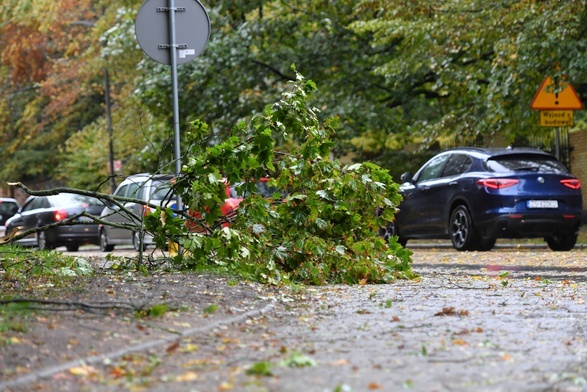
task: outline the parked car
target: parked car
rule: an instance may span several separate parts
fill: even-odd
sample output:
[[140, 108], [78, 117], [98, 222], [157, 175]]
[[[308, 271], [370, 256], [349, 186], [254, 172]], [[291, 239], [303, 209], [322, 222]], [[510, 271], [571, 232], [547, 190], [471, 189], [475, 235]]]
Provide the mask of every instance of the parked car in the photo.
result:
[[[149, 203], [172, 209], [176, 207], [176, 198], [170, 187], [174, 175], [164, 174], [155, 174], [143, 173], [127, 177], [116, 189], [112, 196], [129, 198], [141, 200], [141, 203], [131, 202], [123, 203], [124, 207], [134, 213], [134, 217], [115, 205], [108, 203], [101, 216], [102, 220], [120, 225], [134, 225], [142, 223], [136, 217], [140, 218], [150, 210], [145, 203]], [[132, 244], [135, 250], [140, 250], [141, 244], [141, 231], [106, 225], [100, 225], [99, 231], [100, 245], [101, 250], [107, 252], [112, 251], [116, 245], [128, 245]], [[145, 234], [142, 243], [144, 247], [154, 244], [152, 235]]]
[[[99, 217], [105, 205], [100, 200], [91, 197], [68, 193], [61, 193], [57, 195], [45, 196], [30, 196], [18, 210], [16, 214], [6, 222], [6, 236], [13, 233], [20, 234], [27, 230], [53, 224], [65, 220], [85, 211], [90, 214]], [[80, 223], [53, 227], [46, 230], [31, 234], [15, 242], [25, 246], [35, 246], [41, 249], [53, 249], [60, 246], [64, 246], [70, 251], [77, 251], [81, 245], [88, 244], [99, 245], [98, 224], [89, 217], [81, 217], [77, 218]]]
[[5, 231], [5, 225], [6, 221], [14, 215], [18, 211], [19, 205], [16, 199], [10, 198], [0, 197], [0, 236], [4, 235]]
[[404, 245], [411, 239], [451, 239], [454, 248], [460, 251], [474, 250], [489, 251], [494, 247], [497, 238], [543, 238], [553, 251], [567, 251], [574, 248], [581, 225], [582, 199], [580, 181], [569, 173], [565, 166], [552, 155], [537, 149], [523, 148], [490, 149], [472, 148], [455, 148], [438, 154], [425, 163], [413, 176], [409, 173], [402, 174], [400, 190], [404, 197], [393, 222], [379, 234], [385, 237], [397, 234], [400, 243]]
[[[145, 203], [149, 203], [172, 209], [176, 208], [176, 197], [171, 190], [170, 186], [174, 176], [166, 174], [154, 174], [144, 173], [131, 176], [124, 180], [117, 188], [113, 194], [114, 196], [138, 199], [143, 203], [128, 202], [124, 204], [125, 208], [133, 212], [135, 216], [140, 218], [150, 210]], [[141, 232], [108, 225], [100, 225], [99, 233], [101, 250], [107, 252], [112, 251], [116, 245], [128, 245], [132, 244], [135, 250], [139, 251], [141, 246]], [[140, 224], [139, 220], [114, 205], [109, 204], [103, 211], [101, 217], [105, 221], [120, 225], [135, 225]], [[221, 209], [223, 216], [229, 218], [221, 226], [227, 226], [231, 216], [243, 199], [243, 195], [237, 194], [236, 187], [226, 183], [226, 198]], [[145, 232], [142, 244], [144, 249], [148, 246], [154, 245], [153, 237]], [[188, 229], [194, 231], [202, 230], [194, 222], [186, 222]], [[267, 189], [266, 179], [262, 179], [257, 186], [258, 189]], [[199, 213], [192, 211], [192, 216], [199, 217]]]

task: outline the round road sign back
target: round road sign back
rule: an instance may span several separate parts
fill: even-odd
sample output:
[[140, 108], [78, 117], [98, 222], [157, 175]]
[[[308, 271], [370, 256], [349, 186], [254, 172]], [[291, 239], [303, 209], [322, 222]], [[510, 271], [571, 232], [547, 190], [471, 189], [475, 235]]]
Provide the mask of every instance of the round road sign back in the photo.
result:
[[169, 12], [175, 12], [175, 29], [177, 57], [177, 65], [194, 60], [203, 50], [210, 36], [210, 22], [207, 12], [198, 0], [174, 0], [174, 11], [169, 11], [169, 0], [146, 0], [138, 11], [135, 24], [135, 30], [138, 42], [144, 52], [151, 58], [156, 61], [167, 65], [171, 65], [170, 42], [170, 31]]

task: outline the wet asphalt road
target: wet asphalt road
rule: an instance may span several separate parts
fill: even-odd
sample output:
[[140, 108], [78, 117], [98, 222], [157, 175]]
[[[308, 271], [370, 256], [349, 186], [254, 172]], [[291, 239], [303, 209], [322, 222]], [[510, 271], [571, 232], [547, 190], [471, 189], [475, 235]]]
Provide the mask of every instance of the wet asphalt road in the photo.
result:
[[312, 356], [318, 365], [303, 370], [283, 368], [276, 371], [278, 377], [266, 380], [262, 385], [270, 391], [333, 391], [337, 390], [362, 391], [380, 390], [387, 391], [587, 391], [587, 285], [585, 281], [587, 251], [553, 252], [543, 247], [513, 247], [509, 246], [489, 252], [458, 252], [449, 248], [414, 247], [413, 269], [421, 275], [420, 282], [401, 281], [391, 285], [380, 285], [324, 287], [313, 289], [315, 304], [308, 313], [283, 323], [276, 331], [275, 338], [286, 347], [293, 347]]

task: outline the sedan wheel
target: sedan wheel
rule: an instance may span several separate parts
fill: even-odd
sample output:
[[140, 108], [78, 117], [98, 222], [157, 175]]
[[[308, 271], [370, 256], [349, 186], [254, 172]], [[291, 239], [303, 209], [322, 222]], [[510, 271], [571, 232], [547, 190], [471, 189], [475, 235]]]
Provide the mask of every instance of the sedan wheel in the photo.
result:
[[37, 239], [38, 249], [41, 250], [50, 250], [55, 248], [53, 244], [47, 242], [46, 235], [44, 231], [42, 231], [37, 234]]
[[578, 236], [577, 234], [568, 234], [566, 235], [557, 235], [550, 237], [546, 237], [545, 239], [547, 243], [551, 250], [556, 251], [569, 251], [573, 249], [576, 243]]
[[475, 238], [471, 217], [466, 207], [461, 205], [456, 208], [451, 215], [448, 229], [454, 248], [459, 251], [463, 251], [470, 250], [474, 245]]
[[146, 246], [144, 245], [142, 233], [138, 231], [133, 233], [133, 246], [136, 252], [143, 251], [146, 249]]
[[109, 252], [113, 251], [114, 247], [114, 245], [112, 245], [108, 244], [108, 239], [106, 234], [103, 230], [100, 234], [100, 250], [103, 252]]

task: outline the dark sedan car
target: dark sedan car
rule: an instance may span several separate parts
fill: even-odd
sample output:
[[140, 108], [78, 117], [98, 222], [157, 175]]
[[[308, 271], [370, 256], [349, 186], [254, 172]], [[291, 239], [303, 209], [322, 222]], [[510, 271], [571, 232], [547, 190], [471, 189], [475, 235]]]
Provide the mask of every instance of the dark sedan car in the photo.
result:
[[6, 221], [16, 213], [19, 207], [18, 203], [15, 199], [11, 198], [0, 197], [0, 235], [4, 235]]
[[413, 177], [409, 172], [402, 175], [401, 192], [404, 198], [393, 223], [381, 232], [382, 236], [397, 235], [401, 244], [405, 245], [409, 239], [451, 239], [455, 249], [462, 251], [470, 250], [487, 251], [493, 248], [497, 238], [543, 238], [553, 251], [567, 251], [574, 248], [581, 225], [582, 199], [580, 181], [569, 173], [563, 164], [553, 156], [537, 149], [523, 148], [490, 149], [470, 148], [456, 148], [438, 154], [421, 167]]
[[[65, 220], [83, 212], [99, 217], [105, 206], [100, 200], [90, 197], [74, 194], [62, 193], [57, 195], [47, 196], [30, 196], [14, 216], [6, 222], [6, 234], [8, 235], [14, 232], [18, 234], [26, 230], [40, 227]], [[76, 218], [76, 224], [58, 226], [29, 235], [17, 241], [21, 245], [38, 247], [40, 249], [53, 249], [59, 246], [65, 246], [70, 251], [77, 251], [82, 244], [99, 244], [98, 224], [88, 217], [83, 216]]]

